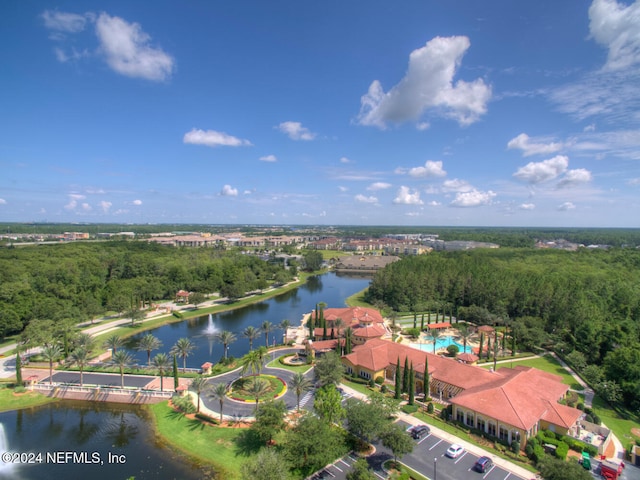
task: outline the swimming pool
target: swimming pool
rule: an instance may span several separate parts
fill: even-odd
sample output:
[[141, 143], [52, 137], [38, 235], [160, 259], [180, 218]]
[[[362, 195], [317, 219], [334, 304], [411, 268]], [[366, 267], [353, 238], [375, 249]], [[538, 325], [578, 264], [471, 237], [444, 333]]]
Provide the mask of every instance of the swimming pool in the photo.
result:
[[[441, 349], [446, 349], [450, 345], [456, 345], [459, 349], [459, 353], [472, 353], [472, 349], [468, 344], [465, 350], [462, 344], [454, 340], [455, 336], [448, 336], [438, 337], [436, 340], [436, 352]], [[411, 344], [412, 347], [417, 348], [423, 351], [433, 352], [433, 342], [430, 336], [423, 336], [422, 338], [426, 339], [427, 343], [415, 343]]]

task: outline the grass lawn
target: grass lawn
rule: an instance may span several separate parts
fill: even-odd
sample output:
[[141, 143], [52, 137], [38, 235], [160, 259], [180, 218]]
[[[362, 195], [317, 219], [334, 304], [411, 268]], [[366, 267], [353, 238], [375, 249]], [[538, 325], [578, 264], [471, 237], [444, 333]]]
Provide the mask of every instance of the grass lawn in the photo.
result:
[[638, 437], [634, 437], [631, 433], [632, 428], [640, 429], [640, 423], [630, 415], [628, 419], [621, 418], [621, 416], [599, 396], [595, 396], [593, 403], [593, 411], [599, 416], [601, 420], [607, 427], [611, 429], [621, 442], [624, 448], [628, 448], [630, 443], [632, 443]]
[[429, 480], [429, 477], [425, 476], [414, 470], [409, 467], [401, 462], [397, 462], [397, 463], [392, 460], [386, 460], [383, 465], [384, 468], [389, 471], [393, 471], [398, 472], [397, 467], [400, 466], [400, 473], [402, 474], [407, 473], [411, 479], [418, 480]]
[[[511, 368], [512, 365], [522, 365], [536, 368], [540, 370], [561, 376], [563, 383], [570, 385], [570, 388], [577, 390], [583, 390], [583, 387], [574, 380], [572, 376], [568, 373], [554, 357], [550, 355], [544, 355], [544, 356], [532, 359], [522, 360], [515, 360], [512, 362], [498, 363], [498, 368], [505, 367]], [[488, 369], [492, 367], [493, 362], [482, 365], [482, 368]]]
[[238, 446], [240, 438], [247, 429], [241, 428], [223, 428], [205, 425], [198, 421], [186, 418], [183, 414], [176, 412], [168, 406], [167, 401], [148, 406], [155, 419], [156, 432], [162, 437], [164, 441], [198, 462], [212, 465], [216, 472], [216, 478], [225, 479], [241, 479], [240, 468], [247, 458]]
[[361, 384], [355, 382], [351, 382], [344, 377], [341, 381], [343, 384], [363, 394], [368, 395], [371, 391], [371, 390], [367, 385]]
[[358, 307], [374, 308], [373, 306], [364, 300], [364, 296], [369, 287], [367, 287], [361, 291], [354, 294], [348, 297], [345, 301], [346, 305], [350, 307], [355, 307], [360, 306]]
[[14, 394], [13, 389], [3, 385], [0, 389], [0, 411], [8, 411], [37, 406], [58, 401], [56, 398], [51, 398], [34, 391], [29, 391], [19, 394]]
[[275, 359], [267, 364], [267, 367], [280, 368], [288, 370], [294, 372], [298, 372], [305, 373], [310, 370], [313, 366], [308, 364], [297, 366], [289, 365], [285, 365], [279, 362], [279, 358], [283, 358], [284, 356]]

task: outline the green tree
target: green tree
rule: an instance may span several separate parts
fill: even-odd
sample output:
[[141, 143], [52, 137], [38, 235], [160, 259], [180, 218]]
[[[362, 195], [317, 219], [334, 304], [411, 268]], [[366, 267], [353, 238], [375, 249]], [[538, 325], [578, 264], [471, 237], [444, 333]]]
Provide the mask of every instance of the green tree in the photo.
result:
[[127, 352], [123, 350], [118, 350], [111, 358], [111, 363], [118, 366], [120, 374], [121, 380], [121, 388], [124, 388], [124, 371], [125, 367], [131, 363], [132, 359], [131, 355]]
[[397, 414], [399, 410], [399, 402], [395, 399], [387, 396], [379, 391], [373, 390], [368, 393], [368, 402], [373, 406], [379, 410], [385, 418], [390, 419], [394, 418]]
[[158, 349], [162, 347], [162, 342], [156, 337], [152, 333], [147, 333], [140, 338], [136, 346], [136, 350], [142, 351], [146, 351], [148, 359], [148, 366], [152, 365], [151, 364], [151, 352]]
[[133, 327], [137, 323], [141, 323], [144, 318], [145, 318], [145, 314], [142, 310], [135, 308], [129, 310], [125, 313], [125, 317], [129, 318], [131, 321], [131, 326]]
[[400, 366], [400, 360], [398, 355], [397, 363], [395, 371], [395, 389], [394, 398], [397, 400], [401, 399], [402, 389], [402, 378]]
[[257, 339], [260, 334], [259, 330], [257, 329], [253, 326], [248, 326], [243, 330], [242, 335], [247, 338], [249, 342], [250, 350], [251, 352], [253, 349], [253, 342], [256, 338]]
[[116, 353], [118, 348], [119, 348], [124, 344], [123, 338], [116, 334], [111, 334], [103, 343], [103, 348], [107, 348], [112, 350], [112, 355]]
[[301, 372], [296, 372], [293, 377], [288, 387], [295, 392], [297, 400], [297, 410], [300, 411], [300, 398], [302, 394], [312, 389], [312, 384], [310, 380]]
[[172, 365], [174, 384], [174, 391], [178, 391], [177, 390], [179, 386], [179, 377], [177, 363], [177, 355], [173, 353], [173, 365]]
[[342, 380], [344, 373], [344, 367], [338, 355], [334, 351], [323, 354], [316, 362], [315, 369], [316, 378], [321, 386], [332, 384], [337, 385]]
[[76, 349], [71, 353], [71, 358], [72, 364], [77, 365], [80, 371], [80, 386], [83, 386], [83, 373], [84, 369], [88, 363], [89, 359], [89, 352], [84, 348], [80, 347]]
[[583, 468], [576, 462], [568, 462], [553, 458], [549, 455], [544, 455], [538, 466], [539, 469], [542, 476], [545, 480], [589, 480], [593, 478], [590, 473]]
[[168, 371], [170, 363], [169, 357], [164, 353], [157, 353], [153, 358], [152, 362], [153, 366], [157, 369], [160, 376], [161, 382], [161, 391], [163, 391], [163, 382], [164, 374]]
[[372, 471], [367, 462], [364, 458], [360, 458], [352, 465], [352, 469], [346, 476], [347, 480], [376, 480], [377, 477], [375, 475]]
[[307, 272], [308, 271], [316, 271], [321, 269], [323, 261], [323, 258], [321, 252], [314, 250], [310, 250], [304, 254], [303, 257]]
[[252, 380], [249, 386], [248, 391], [252, 396], [255, 400], [256, 404], [256, 408], [257, 410], [260, 398], [268, 393], [270, 387], [266, 380], [265, 380], [257, 376], [252, 378]]
[[415, 397], [415, 373], [413, 367], [413, 363], [411, 363], [409, 371], [409, 384], [408, 391], [409, 395], [408, 402], [409, 405], [414, 405]]
[[22, 364], [21, 353], [19, 349], [16, 349], [16, 362], [15, 360], [16, 368], [16, 386], [23, 386], [22, 369]]
[[260, 350], [251, 351], [244, 356], [241, 361], [242, 367], [242, 376], [248, 371], [252, 374], [260, 374], [263, 367], [263, 356]]
[[374, 405], [354, 399], [348, 399], [346, 405], [347, 430], [352, 434], [364, 441], [369, 443], [375, 440], [389, 423], [389, 421], [384, 411]]
[[257, 480], [272, 480], [276, 479], [283, 480], [287, 480], [291, 478], [289, 470], [290, 466], [282, 453], [272, 448], [263, 448], [255, 455], [250, 458], [241, 465], [241, 472], [242, 478]]
[[183, 372], [187, 371], [186, 370], [186, 358], [194, 352], [195, 346], [189, 338], [185, 337], [178, 339], [170, 351], [170, 355], [179, 356], [183, 359]]
[[52, 384], [53, 368], [53, 363], [57, 361], [61, 358], [62, 354], [62, 350], [58, 344], [52, 344], [54, 345], [49, 345], [42, 348], [41, 353], [43, 357], [49, 364], [49, 381], [50, 385]]
[[344, 436], [340, 429], [332, 426], [313, 415], [308, 414], [303, 416], [293, 428], [286, 432], [285, 439], [282, 444], [285, 456], [294, 469], [298, 469], [306, 476], [332, 462], [347, 452]]
[[197, 407], [196, 411], [200, 413], [201, 395], [202, 391], [207, 385], [207, 378], [201, 375], [198, 375], [191, 380], [190, 385], [191, 389], [196, 393], [197, 397]]
[[434, 353], [435, 355], [436, 351], [437, 340], [441, 333], [440, 329], [436, 328], [430, 328], [429, 330], [429, 334], [432, 338], [433, 344], [433, 355]]
[[410, 375], [408, 360], [408, 356], [405, 356], [405, 360], [404, 364], [402, 382], [402, 393], [408, 393], [409, 387], [409, 373]]
[[237, 340], [237, 338], [235, 334], [229, 331], [223, 330], [215, 335], [216, 340], [223, 344], [223, 349], [225, 361], [228, 356], [228, 345], [229, 345]]
[[203, 293], [199, 292], [194, 292], [189, 295], [189, 303], [193, 305], [195, 309], [198, 309], [199, 305], [205, 302], [206, 301], [206, 297]]
[[391, 450], [394, 456], [394, 461], [397, 462], [398, 458], [412, 452], [415, 444], [411, 437], [407, 433], [400, 425], [393, 424], [387, 426], [380, 435], [383, 445]]
[[255, 422], [251, 425], [251, 429], [260, 439], [264, 443], [270, 444], [277, 433], [283, 430], [286, 426], [285, 417], [287, 410], [285, 403], [281, 400], [274, 401], [270, 400], [261, 404], [256, 410], [255, 415]]
[[264, 321], [261, 325], [261, 329], [265, 336], [265, 345], [268, 349], [269, 345], [269, 335], [273, 328], [273, 324], [272, 323], [268, 321]]
[[340, 393], [333, 384], [328, 384], [316, 391], [314, 402], [314, 409], [317, 415], [324, 421], [330, 424], [338, 423], [345, 417], [345, 411], [342, 405], [342, 397]]
[[223, 383], [217, 383], [212, 385], [208, 392], [208, 396], [218, 401], [220, 408], [220, 423], [224, 422], [223, 421], [223, 405], [225, 400], [227, 396], [227, 386]]

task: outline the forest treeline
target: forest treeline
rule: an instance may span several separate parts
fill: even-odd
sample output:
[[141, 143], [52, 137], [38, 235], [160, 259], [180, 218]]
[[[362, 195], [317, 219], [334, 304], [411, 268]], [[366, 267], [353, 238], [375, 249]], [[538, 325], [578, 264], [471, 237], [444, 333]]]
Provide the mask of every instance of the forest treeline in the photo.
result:
[[76, 243], [0, 249], [0, 336], [21, 332], [33, 318], [76, 323], [88, 320], [109, 311], [121, 313], [139, 308], [156, 300], [173, 299], [178, 290], [206, 293], [218, 292], [225, 297], [238, 298], [249, 292], [290, 281], [296, 273], [296, 268], [284, 270], [282, 263], [265, 261], [255, 256], [212, 249], [182, 249], [158, 245], [153, 243], [119, 241], [121, 242]]
[[578, 369], [586, 369], [586, 375], [608, 392], [613, 392], [611, 400], [622, 400], [628, 406], [640, 408], [640, 252], [636, 249], [591, 250], [583, 249], [575, 252], [525, 249], [489, 249], [460, 252], [445, 252], [405, 258], [376, 273], [366, 296], [367, 301], [399, 311], [438, 311], [451, 312], [459, 318], [479, 324], [506, 325], [515, 336], [520, 346], [529, 349], [544, 346], [552, 348], [574, 360]]

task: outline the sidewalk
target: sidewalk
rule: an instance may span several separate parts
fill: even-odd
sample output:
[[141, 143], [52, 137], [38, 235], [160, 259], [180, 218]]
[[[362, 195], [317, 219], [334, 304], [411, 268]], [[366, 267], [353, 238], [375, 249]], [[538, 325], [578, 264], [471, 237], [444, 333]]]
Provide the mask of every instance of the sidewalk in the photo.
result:
[[[445, 440], [451, 443], [456, 443], [463, 446], [468, 451], [479, 456], [489, 456], [495, 464], [508, 471], [525, 479], [535, 478], [535, 474], [511, 462], [484, 450], [480, 447], [465, 441], [432, 425], [428, 425], [436, 436]], [[398, 419], [412, 425], [425, 424], [422, 421], [410, 415], [400, 412], [397, 416]], [[368, 398], [359, 392], [341, 383], [341, 388], [354, 397], [363, 400]]]

